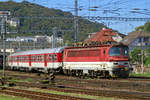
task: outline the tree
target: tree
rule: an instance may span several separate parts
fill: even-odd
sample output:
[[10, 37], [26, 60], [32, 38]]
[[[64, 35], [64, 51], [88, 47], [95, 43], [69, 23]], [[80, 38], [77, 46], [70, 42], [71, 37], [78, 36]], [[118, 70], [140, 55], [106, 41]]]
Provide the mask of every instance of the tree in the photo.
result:
[[150, 48], [146, 50], [145, 55], [146, 56], [145, 63], [144, 65], [147, 66], [149, 66], [150, 62]]
[[150, 22], [146, 22], [148, 23], [145, 23], [144, 27], [144, 31], [149, 32], [150, 32]]
[[[20, 24], [16, 29], [13, 27], [8, 27], [9, 29], [9, 31], [16, 30], [19, 32], [15, 35], [13, 33], [13, 36], [16, 36], [19, 34], [22, 34], [23, 37], [24, 36], [29, 35], [30, 32], [31, 34], [30, 30], [37, 30], [37, 31], [41, 30], [43, 32], [35, 32], [41, 35], [46, 35], [44, 34], [52, 35], [52, 33], [51, 31], [53, 27], [57, 27], [59, 31], [60, 30], [64, 30], [64, 33], [62, 37], [63, 37], [65, 41], [69, 40], [71, 42], [73, 41], [74, 31], [73, 33], [74, 25], [73, 20], [73, 16], [71, 13], [62, 11], [62, 10], [50, 8], [47, 8], [43, 6], [37, 4], [31, 3], [27, 1], [22, 1], [24, 2], [18, 3], [13, 1], [10, 1], [6, 2], [0, 2], [0, 9], [5, 11], [9, 11], [11, 12], [11, 16], [14, 17], [22, 17], [18, 19], [20, 20]], [[86, 37], [87, 38], [88, 33], [96, 32], [103, 28], [103, 27], [107, 27], [104, 24], [93, 22], [79, 17], [79, 30], [78, 39], [79, 41], [83, 41]], [[59, 18], [45, 19], [45, 17], [52, 17], [52, 16], [61, 17]], [[44, 18], [34, 18], [35, 16], [39, 16]], [[65, 19], [61, 18], [62, 17], [68, 17], [68, 19]], [[30, 18], [23, 18], [24, 16], [28, 16]], [[8, 37], [11, 37], [12, 34], [8, 34]], [[68, 30], [73, 30], [71, 31], [66, 31]], [[35, 35], [37, 34], [33, 34], [31, 35]]]
[[150, 22], [146, 22], [144, 25], [137, 27], [136, 26], [136, 31], [140, 31], [141, 29], [141, 31], [150, 32]]
[[141, 50], [138, 48], [134, 48], [136, 49], [132, 49], [134, 50], [130, 52], [131, 63], [133, 64], [134, 63], [139, 64], [140, 61], [141, 63], [141, 57], [140, 53], [141, 55]]

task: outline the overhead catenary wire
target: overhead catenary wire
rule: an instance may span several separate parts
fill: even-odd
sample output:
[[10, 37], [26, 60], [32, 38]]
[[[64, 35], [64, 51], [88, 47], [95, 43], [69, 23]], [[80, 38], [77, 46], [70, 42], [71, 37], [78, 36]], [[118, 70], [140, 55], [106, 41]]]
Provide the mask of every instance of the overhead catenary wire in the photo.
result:
[[[79, 5], [82, 6], [82, 10], [79, 11], [79, 17], [80, 15], [84, 15], [86, 14], [87, 17], [89, 15], [94, 16], [96, 13], [96, 15], [101, 14], [105, 14], [102, 12], [107, 11], [107, 15], [112, 16], [110, 15], [115, 16], [119, 16], [117, 15], [125, 17], [126, 16], [132, 16], [136, 14], [137, 15], [144, 15], [143, 13], [134, 13], [130, 12], [135, 5], [138, 6], [139, 6], [143, 5], [145, 7], [144, 5], [150, 3], [150, 1], [148, 0], [138, 1], [140, 0], [99, 0], [101, 1], [97, 0], [79, 0]], [[47, 7], [50, 8], [63, 9], [61, 10], [72, 12], [72, 13], [74, 12], [73, 1], [75, 0], [71, 0], [66, 2], [56, 2], [55, 4], [54, 0], [42, 0], [39, 2], [47, 2]], [[93, 12], [87, 10], [91, 7], [90, 6], [95, 6], [94, 5], [98, 6], [100, 7], [95, 9], [97, 10]], [[37, 3], [38, 2], [40, 1], [38, 0], [32, 0], [32, 1]], [[119, 8], [122, 8], [116, 11], [115, 10]], [[144, 14], [147, 16], [148, 16], [148, 14]], [[58, 1], [63, 1], [61, 0], [60, 0]], [[96, 4], [94, 3], [95, 1], [96, 3]], [[85, 13], [86, 11], [88, 13]], [[72, 1], [72, 5], [71, 3]], [[89, 3], [90, 5], [89, 7]]]

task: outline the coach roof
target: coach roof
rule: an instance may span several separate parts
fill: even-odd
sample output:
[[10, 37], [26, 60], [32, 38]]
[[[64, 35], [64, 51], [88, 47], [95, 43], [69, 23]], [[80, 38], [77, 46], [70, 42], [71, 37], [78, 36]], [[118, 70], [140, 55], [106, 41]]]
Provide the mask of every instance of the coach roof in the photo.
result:
[[15, 53], [10, 55], [11, 56], [24, 55], [36, 54], [40, 54], [53, 53], [61, 53], [63, 51], [65, 47], [61, 47], [59, 48], [52, 48], [44, 49], [32, 50], [24, 51]]

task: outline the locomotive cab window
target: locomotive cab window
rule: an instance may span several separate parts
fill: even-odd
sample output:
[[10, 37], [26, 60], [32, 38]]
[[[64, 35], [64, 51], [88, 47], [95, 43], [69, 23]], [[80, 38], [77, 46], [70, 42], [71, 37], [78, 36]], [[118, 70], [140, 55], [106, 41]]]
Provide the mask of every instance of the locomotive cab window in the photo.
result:
[[122, 55], [125, 56], [129, 56], [129, 54], [128, 47], [122, 47]]
[[120, 56], [121, 52], [120, 51], [120, 47], [112, 47], [111, 49], [110, 47], [109, 54], [111, 56]]

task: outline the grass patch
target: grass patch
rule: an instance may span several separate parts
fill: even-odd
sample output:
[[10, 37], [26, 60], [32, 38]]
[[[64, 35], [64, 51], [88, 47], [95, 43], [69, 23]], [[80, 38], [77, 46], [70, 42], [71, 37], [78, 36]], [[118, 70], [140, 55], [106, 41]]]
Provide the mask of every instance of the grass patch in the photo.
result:
[[24, 98], [22, 97], [10, 96], [2, 94], [0, 94], [0, 100], [32, 100], [30, 99]]
[[25, 80], [25, 81], [30, 82], [34, 81], [33, 80], [32, 78], [28, 78], [26, 79]]
[[41, 80], [40, 82], [44, 84], [48, 84], [49, 82], [49, 80]]
[[32, 78], [22, 79], [18, 79], [14, 77], [10, 79], [7, 81], [14, 82], [32, 82], [34, 80]]
[[131, 73], [130, 76], [134, 76], [143, 77], [150, 77], [150, 73]]

